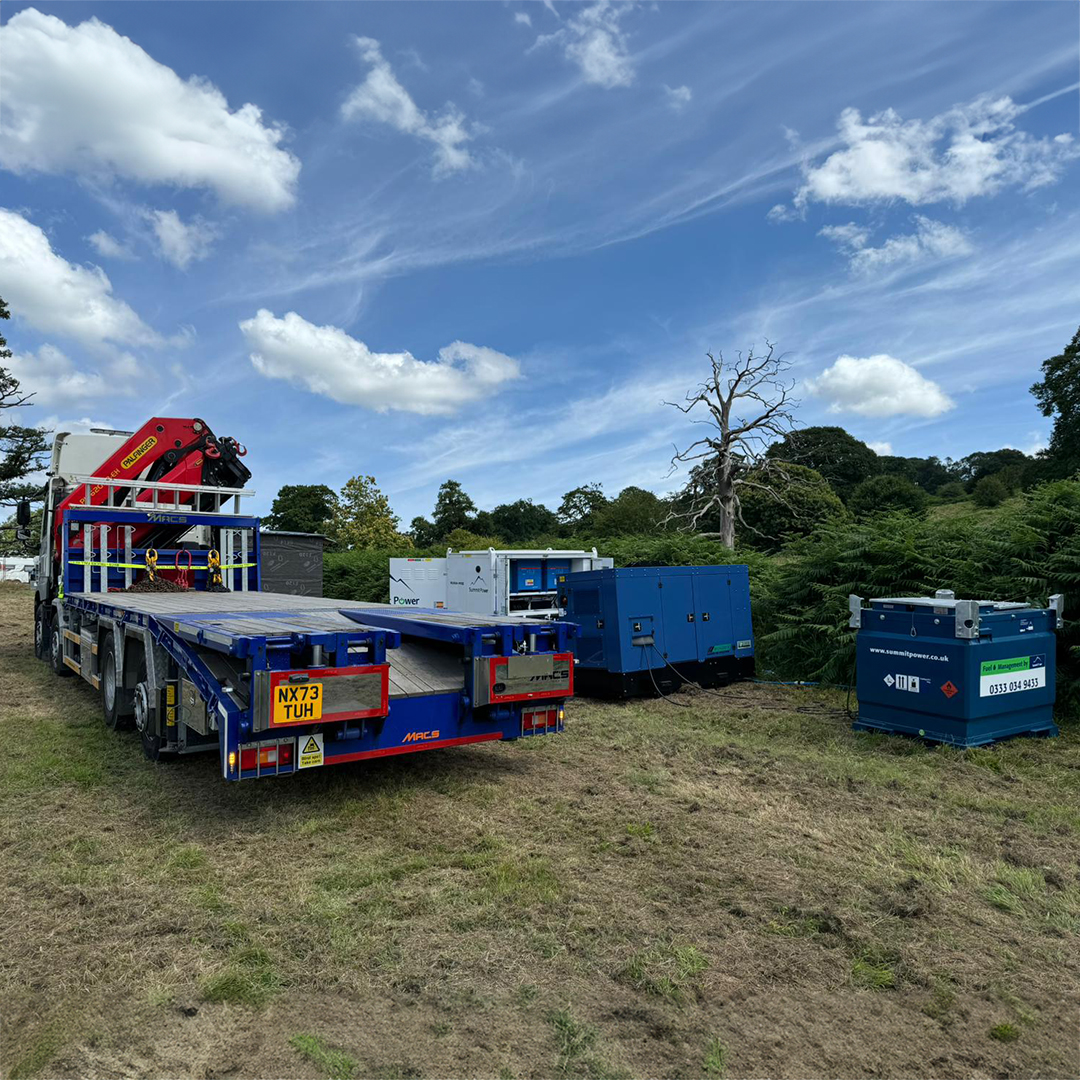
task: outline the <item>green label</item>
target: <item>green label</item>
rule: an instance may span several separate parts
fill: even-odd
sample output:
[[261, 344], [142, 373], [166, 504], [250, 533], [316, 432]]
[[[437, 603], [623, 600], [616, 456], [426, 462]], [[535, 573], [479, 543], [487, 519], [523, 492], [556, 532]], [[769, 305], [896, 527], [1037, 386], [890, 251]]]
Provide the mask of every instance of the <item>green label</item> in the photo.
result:
[[983, 677], [1029, 670], [1031, 666], [1031, 657], [1014, 658], [994, 660], [981, 663], [980, 676]]
[[728, 653], [732, 651], [732, 647], [730, 643], [726, 644], [718, 645], [712, 645], [709, 650], [710, 655], [717, 654]]

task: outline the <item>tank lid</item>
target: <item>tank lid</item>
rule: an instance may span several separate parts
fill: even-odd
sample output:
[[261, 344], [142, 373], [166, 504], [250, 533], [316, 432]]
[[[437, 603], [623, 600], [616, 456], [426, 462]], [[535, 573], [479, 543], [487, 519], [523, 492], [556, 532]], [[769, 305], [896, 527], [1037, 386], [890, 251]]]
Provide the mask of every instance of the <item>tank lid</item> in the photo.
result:
[[[906, 606], [953, 610], [959, 604], [969, 602], [955, 598], [937, 597], [893, 597], [889, 598], [871, 598], [871, 604]], [[980, 609], [986, 609], [999, 611], [1008, 610], [1030, 609], [1031, 605], [1021, 602], [996, 601], [992, 600], [980, 600], [976, 602]]]

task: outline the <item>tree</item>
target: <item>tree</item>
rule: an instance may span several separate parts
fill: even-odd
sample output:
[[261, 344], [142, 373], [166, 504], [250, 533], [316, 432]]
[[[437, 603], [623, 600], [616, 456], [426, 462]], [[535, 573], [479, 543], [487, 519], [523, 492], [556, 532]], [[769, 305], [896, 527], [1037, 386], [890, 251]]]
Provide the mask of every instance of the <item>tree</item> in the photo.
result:
[[[691, 470], [691, 483], [669, 515], [672, 520], [681, 519], [684, 529], [699, 530], [701, 521], [714, 512], [719, 516], [717, 535], [726, 548], [734, 548], [736, 521], [740, 514], [740, 488], [750, 484], [768, 484], [774, 477], [782, 478], [784, 471], [781, 461], [766, 458], [766, 447], [775, 439], [783, 440], [790, 434], [794, 419], [790, 409], [796, 403], [789, 397], [794, 384], [784, 380], [788, 365], [768, 341], [766, 354], [759, 356], [752, 349], [729, 364], [720, 353], [707, 353], [712, 370], [704, 382], [687, 394], [683, 404], [668, 402], [687, 415], [704, 406], [705, 415], [699, 422], [711, 430], [672, 457], [673, 470], [681, 464], [697, 463], [703, 468]], [[756, 472], [759, 478], [751, 481], [746, 478], [749, 472]]]
[[506, 546], [503, 539], [489, 534], [478, 533], [469, 529], [458, 529], [451, 532], [445, 539], [446, 546], [456, 551], [479, 550], [485, 550], [489, 548], [500, 548]]
[[0, 525], [0, 555], [22, 555], [37, 554], [42, 528], [43, 506], [39, 506], [32, 511], [30, 523], [25, 529], [29, 534], [29, 540], [21, 540], [17, 537], [19, 531], [15, 515]]
[[[4, 419], [4, 411], [30, 405], [33, 394], [21, 392], [19, 380], [6, 368], [0, 365], [0, 504], [10, 505], [24, 499], [40, 500], [42, 485], [29, 482], [25, 478], [44, 467], [44, 456], [49, 448], [47, 433], [39, 428], [22, 426]], [[4, 337], [0, 335], [0, 361], [8, 360], [13, 355]], [[0, 297], [0, 319], [11, 319], [7, 304]]]
[[391, 510], [387, 497], [379, 491], [374, 477], [360, 475], [347, 481], [340, 494], [330, 526], [330, 535], [335, 542], [346, 548], [400, 547], [408, 541], [397, 531], [398, 519]]
[[475, 513], [476, 507], [459, 482], [454, 480], [447, 480], [439, 487], [433, 514], [433, 525], [438, 539], [442, 539], [455, 529], [469, 527], [471, 514]]
[[[818, 524], [848, 517], [844, 505], [831, 486], [818, 472], [801, 466], [789, 465], [786, 470], [790, 481], [748, 485], [741, 495], [743, 523], [754, 533], [749, 543], [763, 550], [776, 550], [785, 542], [811, 533]], [[749, 479], [758, 479], [753, 473]]]
[[973, 499], [976, 505], [982, 508], [995, 507], [1004, 501], [1010, 493], [1008, 487], [998, 476], [990, 475], [983, 477], [976, 482], [973, 489]]
[[813, 469], [824, 477], [844, 501], [858, 484], [881, 471], [881, 465], [877, 455], [872, 449], [839, 426], [813, 426], [788, 433], [768, 449], [768, 457]]
[[554, 533], [558, 526], [558, 520], [555, 514], [546, 506], [534, 503], [527, 499], [520, 499], [513, 503], [496, 506], [490, 513], [490, 528], [484, 530], [502, 537], [511, 544], [520, 544], [525, 541]]
[[899, 476], [883, 474], [865, 479], [851, 493], [847, 501], [848, 509], [857, 516], [867, 516], [871, 514], [899, 510], [907, 511], [917, 516], [922, 516], [926, 510], [928, 498], [925, 492], [910, 481]]
[[925, 458], [890, 456], [879, 455], [878, 461], [882, 473], [901, 476], [916, 484], [929, 494], [935, 494], [942, 485], [955, 480], [958, 475], [958, 465], [950, 461], [944, 463], [934, 456]]
[[322, 484], [312, 485], [284, 485], [279, 490], [269, 513], [263, 520], [265, 527], [271, 530], [316, 533], [324, 533], [337, 508], [337, 495], [331, 488]]
[[1030, 388], [1043, 415], [1055, 418], [1049, 446], [1040, 456], [1049, 462], [1051, 475], [1055, 477], [1067, 477], [1080, 470], [1080, 328], [1062, 353], [1043, 361], [1042, 366], [1043, 379]]
[[572, 531], [589, 531], [593, 528], [597, 515], [608, 503], [600, 483], [588, 483], [575, 488], [565, 493], [556, 513], [560, 523]]
[[409, 530], [409, 534], [417, 547], [424, 548], [433, 546], [440, 540], [435, 525], [429, 520], [421, 516], [417, 516], [412, 519]]
[[638, 535], [656, 532], [671, 512], [671, 507], [654, 493], [635, 486], [630, 486], [623, 489], [615, 499], [609, 501], [595, 516], [594, 529], [601, 536]]
[[1033, 463], [1031, 458], [1019, 450], [1012, 448], [1004, 448], [997, 451], [972, 453], [956, 463], [958, 477], [965, 485], [968, 491], [972, 492], [978, 481], [987, 476], [998, 475], [1004, 484], [1012, 490], [1016, 490], [1020, 487], [1026, 470]]

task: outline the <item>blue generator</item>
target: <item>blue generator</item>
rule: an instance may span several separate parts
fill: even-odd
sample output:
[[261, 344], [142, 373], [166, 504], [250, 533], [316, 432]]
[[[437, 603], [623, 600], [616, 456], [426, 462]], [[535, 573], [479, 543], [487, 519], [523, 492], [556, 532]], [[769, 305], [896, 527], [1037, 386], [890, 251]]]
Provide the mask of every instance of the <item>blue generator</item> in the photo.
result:
[[1045, 608], [1014, 602], [960, 600], [944, 589], [930, 598], [910, 597], [872, 599], [866, 609], [860, 596], [850, 596], [850, 626], [857, 628], [857, 691], [859, 710], [854, 729], [906, 734], [958, 746], [976, 746], [1019, 734], [1057, 735], [1054, 722], [1056, 629], [1062, 622], [1063, 597], [1053, 595]]
[[711, 687], [754, 675], [754, 651], [748, 569], [745, 565], [601, 569], [568, 574], [561, 586], [560, 602], [566, 611], [565, 619], [579, 625], [579, 635], [576, 647], [575, 692], [585, 696], [619, 698], [664, 694], [677, 689], [685, 680]]

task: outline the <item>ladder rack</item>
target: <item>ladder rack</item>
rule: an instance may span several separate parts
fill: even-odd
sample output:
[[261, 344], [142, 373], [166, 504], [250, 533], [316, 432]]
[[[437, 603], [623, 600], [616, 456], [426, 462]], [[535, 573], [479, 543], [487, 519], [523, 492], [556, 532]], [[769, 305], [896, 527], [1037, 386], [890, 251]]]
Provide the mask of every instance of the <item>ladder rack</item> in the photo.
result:
[[[214, 497], [214, 513], [240, 513], [240, 498], [255, 496], [255, 490], [203, 485], [168, 483], [135, 479], [124, 480], [90, 475], [75, 475], [71, 479], [84, 487], [85, 498], [74, 506], [105, 506], [110, 510], [143, 512], [147, 510], [170, 509], [180, 512], [185, 509], [180, 499], [181, 494], [191, 493]], [[103, 488], [107, 491], [105, 504], [94, 504], [91, 499]], [[114, 504], [118, 491], [123, 493], [120, 501]], [[231, 500], [234, 506], [229, 511], [225, 505]]]

